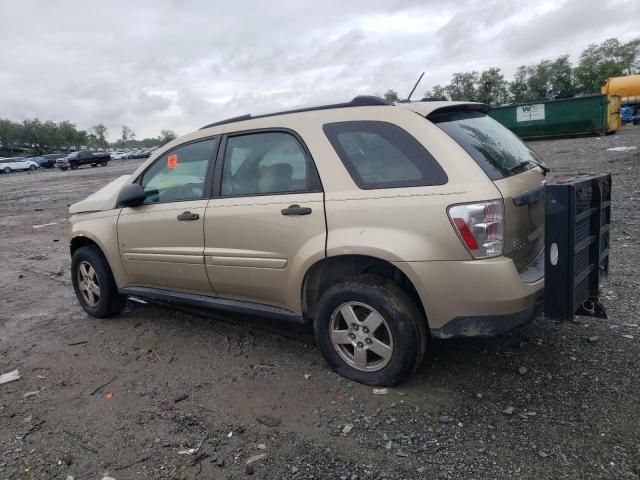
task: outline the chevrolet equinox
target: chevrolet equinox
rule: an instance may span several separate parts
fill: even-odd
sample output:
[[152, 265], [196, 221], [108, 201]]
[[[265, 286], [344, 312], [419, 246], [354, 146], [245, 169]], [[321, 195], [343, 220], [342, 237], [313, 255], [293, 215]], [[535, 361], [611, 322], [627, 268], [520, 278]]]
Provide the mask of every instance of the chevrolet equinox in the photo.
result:
[[438, 101], [389, 104], [380, 98], [360, 96], [350, 102], [256, 116], [246, 115], [208, 125], [157, 150], [132, 174], [118, 178], [86, 199], [71, 206], [72, 283], [81, 306], [93, 317], [108, 317], [122, 312], [127, 295], [307, 323], [312, 328], [318, 345], [330, 367], [349, 379], [372, 385], [393, 386], [416, 370], [423, 358], [429, 337], [491, 336], [530, 321], [536, 313], [544, 289], [544, 200], [526, 193], [540, 188], [548, 169], [523, 142], [487, 115], [486, 104]]

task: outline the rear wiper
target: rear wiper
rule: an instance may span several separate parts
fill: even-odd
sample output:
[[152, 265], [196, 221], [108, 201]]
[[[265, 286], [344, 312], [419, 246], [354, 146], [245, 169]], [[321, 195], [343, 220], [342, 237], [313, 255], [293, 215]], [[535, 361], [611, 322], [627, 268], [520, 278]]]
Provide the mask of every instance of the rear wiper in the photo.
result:
[[540, 168], [543, 172], [543, 176], [546, 176], [547, 174], [547, 173], [551, 172], [551, 169], [540, 162], [539, 162], [535, 160], [529, 160], [533, 163]]
[[550, 168], [537, 161], [533, 160], [529, 160], [522, 162], [515, 165], [509, 169], [509, 172], [512, 173], [521, 168], [526, 166], [530, 164], [533, 164], [538, 167], [543, 171], [543, 175], [546, 176], [546, 174], [550, 172], [551, 170]]

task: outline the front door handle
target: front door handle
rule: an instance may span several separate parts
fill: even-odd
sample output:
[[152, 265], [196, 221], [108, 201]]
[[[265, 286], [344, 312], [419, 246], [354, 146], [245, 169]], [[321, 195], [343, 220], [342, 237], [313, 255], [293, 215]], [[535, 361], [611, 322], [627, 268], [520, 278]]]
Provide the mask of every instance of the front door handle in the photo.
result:
[[308, 215], [312, 213], [312, 209], [308, 207], [300, 207], [299, 205], [295, 204], [291, 205], [287, 208], [281, 210], [281, 214], [286, 216], [299, 215]]
[[177, 218], [180, 221], [189, 221], [198, 220], [199, 218], [199, 214], [187, 211], [183, 213], [178, 215]]

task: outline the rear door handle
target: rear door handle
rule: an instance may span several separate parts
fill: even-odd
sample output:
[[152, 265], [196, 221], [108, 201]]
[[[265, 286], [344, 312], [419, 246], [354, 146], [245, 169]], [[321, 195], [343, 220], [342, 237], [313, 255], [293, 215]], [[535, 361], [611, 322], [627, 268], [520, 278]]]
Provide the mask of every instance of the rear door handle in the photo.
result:
[[312, 209], [308, 207], [300, 207], [299, 205], [295, 204], [291, 205], [287, 208], [281, 210], [281, 214], [286, 216], [299, 215], [308, 215], [312, 213]]
[[187, 211], [183, 213], [178, 215], [177, 218], [180, 221], [189, 221], [198, 220], [199, 218], [199, 214]]

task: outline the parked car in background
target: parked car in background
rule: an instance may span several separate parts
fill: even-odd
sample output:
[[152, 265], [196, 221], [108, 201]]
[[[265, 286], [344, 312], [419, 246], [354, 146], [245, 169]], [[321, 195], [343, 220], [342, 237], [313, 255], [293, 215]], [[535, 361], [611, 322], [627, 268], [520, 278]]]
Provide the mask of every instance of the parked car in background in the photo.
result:
[[10, 173], [14, 171], [29, 170], [33, 171], [38, 169], [38, 164], [30, 159], [22, 157], [16, 157], [12, 158], [6, 158], [0, 159], [0, 173]]
[[148, 147], [150, 148], [145, 148], [134, 150], [134, 151], [130, 153], [128, 158], [148, 158], [151, 154], [154, 151], [159, 147]]
[[[56, 167], [65, 170], [68, 168], [68, 164], [67, 160], [68, 156], [78, 152], [71, 152], [57, 159], [56, 160]], [[65, 167], [67, 168], [62, 168]]]
[[118, 151], [116, 152], [112, 152], [110, 153], [112, 161], [113, 160], [121, 160], [127, 158], [127, 154], [126, 152]]
[[94, 167], [98, 165], [107, 166], [109, 161], [111, 160], [111, 156], [105, 152], [93, 152], [86, 150], [85, 150], [72, 153], [66, 157], [57, 161], [57, 165], [60, 169], [65, 170], [69, 168], [73, 170], [77, 169], [82, 165], [90, 165]]
[[40, 166], [46, 168], [52, 168], [56, 166], [56, 161], [59, 159], [64, 158], [68, 155], [67, 154], [59, 153], [56, 153], [52, 154], [48, 154], [41, 157], [42, 159]]
[[157, 150], [158, 147], [151, 147], [144, 150], [143, 151], [141, 155], [141, 158], [149, 158], [154, 151]]
[[29, 157], [26, 159], [34, 162], [37, 164], [38, 168], [42, 167], [43, 161], [43, 157], [41, 156], [32, 156], [34, 157]]

